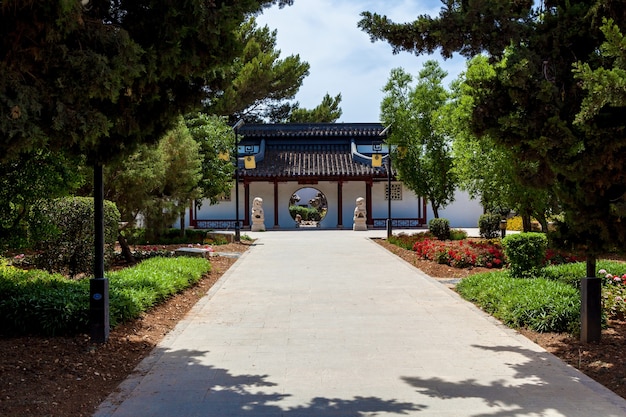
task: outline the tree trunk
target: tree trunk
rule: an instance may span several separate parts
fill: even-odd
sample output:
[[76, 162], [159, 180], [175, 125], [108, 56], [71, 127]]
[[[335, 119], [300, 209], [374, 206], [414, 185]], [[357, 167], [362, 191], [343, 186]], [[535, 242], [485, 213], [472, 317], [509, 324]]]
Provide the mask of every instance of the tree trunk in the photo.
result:
[[183, 212], [180, 217], [180, 224], [179, 222], [181, 232], [180, 236], [183, 237], [185, 237], [186, 233], [185, 224], [185, 213]]
[[439, 207], [431, 203], [431, 206], [433, 213], [434, 218], [439, 218], [438, 208]]
[[532, 231], [531, 220], [531, 216], [528, 214], [523, 214], [521, 215], [522, 219], [523, 227], [523, 232], [527, 233]]
[[122, 254], [124, 258], [127, 263], [132, 265], [136, 263], [136, 261], [124, 236], [123, 237], [121, 233], [119, 234], [118, 235], [118, 241], [120, 245]]
[[541, 226], [542, 230], [542, 232], [547, 233], [548, 231], [548, 223], [547, 218], [545, 215], [541, 214], [539, 215], [537, 215], [537, 219], [539, 222]]

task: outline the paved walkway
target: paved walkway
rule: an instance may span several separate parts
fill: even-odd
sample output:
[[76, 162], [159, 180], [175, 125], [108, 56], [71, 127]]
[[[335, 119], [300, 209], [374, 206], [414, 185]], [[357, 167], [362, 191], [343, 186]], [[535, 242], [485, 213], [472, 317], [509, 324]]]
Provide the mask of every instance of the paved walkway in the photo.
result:
[[351, 417], [368, 416], [396, 416], [481, 417], [528, 416], [603, 417], [626, 416], [626, 402], [523, 337], [499, 324], [438, 282], [420, 272], [367, 238], [381, 232], [317, 231], [259, 232], [257, 244], [237, 261], [209, 293], [139, 367], [135, 375], [123, 383], [120, 390], [101, 405], [95, 416], [220, 416]]

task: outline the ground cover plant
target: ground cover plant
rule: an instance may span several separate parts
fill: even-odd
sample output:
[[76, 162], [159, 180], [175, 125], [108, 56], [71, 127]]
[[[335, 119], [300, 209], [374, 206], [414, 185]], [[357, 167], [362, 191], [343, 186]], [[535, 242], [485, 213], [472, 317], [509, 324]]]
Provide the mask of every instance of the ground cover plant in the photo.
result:
[[543, 278], [528, 279], [512, 277], [507, 271], [495, 271], [489, 273], [477, 274], [462, 280], [456, 287], [457, 292], [464, 298], [474, 303], [507, 325], [514, 328], [526, 328], [539, 332], [571, 332], [579, 327], [580, 305], [580, 295], [577, 289], [564, 283]]
[[[0, 329], [1, 335], [24, 335], [28, 334], [51, 335], [69, 335], [88, 331], [89, 303], [89, 283], [87, 279], [73, 280], [59, 274], [52, 274], [39, 270], [23, 270], [10, 265], [5, 261], [0, 264], [0, 292], [4, 295], [0, 301], [0, 315], [3, 319]], [[179, 258], [152, 258], [132, 267], [108, 273], [110, 288], [110, 320], [112, 326], [135, 318], [155, 305], [195, 283], [212, 268], [207, 259], [178, 257]]]

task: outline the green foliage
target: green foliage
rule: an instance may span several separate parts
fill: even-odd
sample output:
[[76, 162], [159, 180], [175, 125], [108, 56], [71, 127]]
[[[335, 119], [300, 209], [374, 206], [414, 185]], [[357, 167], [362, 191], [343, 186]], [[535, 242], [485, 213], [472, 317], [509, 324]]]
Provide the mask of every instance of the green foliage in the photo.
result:
[[292, 0], [243, 0], [216, 4], [202, 0], [175, 2], [157, 2], [148, 0], [124, 1], [113, 3], [92, 1], [87, 8], [77, 1], [39, 2], [8, 1], [2, 3], [0, 22], [3, 32], [0, 43], [0, 135], [3, 139], [0, 155], [4, 158], [37, 149], [66, 149], [74, 154], [87, 155], [91, 161], [107, 162], [119, 155], [131, 151], [136, 144], [157, 141], [175, 122], [178, 115], [200, 105], [206, 94], [217, 95], [233, 82], [225, 70], [242, 55], [243, 45], [236, 31], [246, 18], [273, 4], [290, 4]]
[[165, 136], [158, 142], [158, 152], [164, 162], [165, 168], [165, 174], [159, 187], [151, 192], [149, 204], [142, 209], [150, 236], [157, 236], [172, 225], [188, 208], [189, 201], [193, 200], [201, 196], [199, 185], [201, 178], [202, 161], [199, 152], [199, 145], [192, 137], [183, 119], [180, 118], [175, 128], [167, 132]]
[[479, 91], [476, 85], [488, 84], [496, 75], [496, 68], [490, 64], [487, 56], [477, 55], [467, 62], [467, 69], [452, 85], [452, 98], [441, 110], [435, 127], [453, 141], [452, 150], [454, 161], [453, 171], [457, 176], [460, 188], [466, 190], [472, 198], [480, 199], [482, 205], [488, 211], [497, 212], [499, 207], [509, 207], [519, 213], [529, 214], [538, 218], [545, 217], [554, 207], [554, 202], [550, 193], [522, 183], [516, 172], [523, 172], [526, 178], [537, 174], [537, 167], [532, 164], [528, 164], [508, 147], [501, 145], [490, 136], [483, 133], [479, 135], [472, 131], [472, 120], [476, 97]]
[[476, 304], [487, 312], [513, 328], [527, 328], [540, 332], [572, 332], [579, 327], [580, 305], [580, 296], [578, 291], [570, 286], [562, 283], [540, 278], [532, 279], [525, 279], [513, 278], [506, 272], [494, 272], [492, 273], [478, 274], [465, 278], [457, 285], [456, 289], [462, 297]]
[[291, 217], [295, 219], [296, 215], [300, 215], [303, 221], [320, 221], [322, 217], [322, 213], [315, 208], [311, 207], [304, 207], [295, 205], [289, 206], [289, 210]]
[[[71, 277], [81, 273], [89, 274], [93, 272], [95, 255], [94, 246], [94, 204], [92, 198], [74, 197], [67, 197], [53, 200], [42, 200], [36, 205], [32, 207], [29, 218], [29, 228], [30, 238], [34, 246], [39, 252], [36, 263], [42, 268], [49, 271], [66, 271]], [[104, 208], [105, 243], [106, 250], [105, 254], [110, 258], [117, 238], [120, 215], [115, 205], [109, 201], [105, 201]]]
[[161, 233], [156, 240], [147, 239], [146, 229], [142, 228], [127, 228], [121, 232], [126, 239], [129, 245], [159, 245], [201, 243], [205, 243], [206, 231], [202, 230], [186, 229], [184, 232], [180, 229], [170, 228]]
[[489, 214], [484, 214], [479, 217], [479, 221], [478, 223], [480, 236], [489, 239], [498, 237], [500, 233], [500, 222], [501, 218], [498, 214], [487, 213]]
[[210, 271], [211, 265], [206, 259], [189, 257], [179, 257], [175, 258], [151, 258], [142, 262], [134, 267], [114, 272], [109, 274], [110, 286], [110, 301], [111, 325], [115, 325], [138, 317], [145, 311], [163, 301], [172, 295], [198, 282], [202, 276]]
[[461, 229], [451, 229], [450, 232], [450, 240], [454, 240], [456, 241], [463, 240], [467, 238], [467, 232]]
[[333, 98], [328, 93], [322, 98], [322, 103], [313, 109], [310, 110], [298, 107], [294, 108], [289, 116], [288, 123], [334, 123], [341, 117], [342, 111], [340, 107], [341, 99], [341, 94], [339, 94]]
[[[439, 50], [446, 58], [458, 52], [469, 58], [484, 51], [493, 66], [493, 75], [468, 80], [473, 101], [470, 129], [476, 136], [489, 138], [516, 157], [511, 159], [516, 180], [525, 187], [539, 189], [555, 200], [564, 215], [564, 223], [558, 226], [559, 241], [569, 245], [574, 244], [586, 251], [587, 261], [591, 267], [596, 255], [614, 246], [626, 244], [626, 188], [622, 180], [626, 175], [624, 129], [624, 55], [622, 34], [626, 28], [621, 1], [548, 2], [538, 10], [532, 1], [505, 2], [494, 0], [468, 2], [455, 0], [444, 6], [437, 17], [420, 16], [413, 22], [397, 24], [382, 16], [366, 12], [359, 24], [375, 40], [387, 40], [396, 51], [404, 50], [419, 54]], [[519, 212], [526, 217], [533, 213]]]
[[421, 233], [416, 233], [409, 235], [405, 233], [401, 233], [393, 235], [388, 238], [388, 242], [407, 250], [413, 250], [414, 246], [416, 242], [425, 240], [433, 237], [432, 233], [428, 232], [423, 232]]
[[[3, 296], [0, 300], [0, 315], [4, 318], [0, 324], [0, 335], [24, 335], [35, 334], [48, 336], [63, 335], [70, 335], [88, 331], [89, 317], [89, 280], [70, 280], [58, 274], [51, 274], [38, 270], [27, 271], [12, 267], [0, 261], [0, 292]], [[147, 310], [170, 296], [195, 283], [210, 270], [210, 262], [201, 258], [182, 258], [153, 258], [133, 267], [110, 274], [110, 318], [112, 326], [138, 317]]]
[[[626, 319], [626, 263], [617, 261], [603, 260], [599, 260], [596, 265], [597, 269], [596, 277], [602, 280], [602, 305], [604, 318], [622, 320]], [[564, 283], [574, 288], [580, 289], [581, 279], [586, 276], [586, 266], [584, 262], [573, 263], [560, 265], [553, 265], [546, 267], [542, 270], [542, 276], [548, 279]]]
[[149, 229], [148, 233], [152, 238], [170, 226], [187, 210], [189, 201], [200, 196], [200, 186], [202, 163], [199, 144], [194, 141], [182, 118], [180, 118], [175, 128], [167, 132], [156, 145], [141, 145], [131, 154], [104, 167], [105, 197], [116, 203], [120, 211], [121, 219], [126, 223], [126, 227], [133, 227], [138, 216], [143, 215]]
[[254, 239], [245, 233], [241, 235], [240, 238], [242, 241], [246, 241], [250, 242], [255, 240]]
[[445, 218], [432, 218], [428, 223], [429, 230], [437, 239], [442, 240], [448, 240], [450, 237], [450, 227], [449, 220]]
[[518, 278], [527, 277], [531, 277], [537, 275], [542, 267], [546, 256], [547, 242], [547, 238], [545, 234], [541, 233], [531, 233], [510, 234], [503, 239], [504, 252], [510, 265], [511, 276]]
[[[223, 117], [213, 116], [202, 113], [186, 115], [185, 121], [191, 135], [198, 144], [201, 157], [201, 178], [199, 184], [202, 199], [208, 199], [210, 204], [217, 204], [220, 196], [230, 194], [233, 185], [234, 165], [234, 157], [230, 157], [234, 150], [235, 139], [232, 127], [227, 124], [227, 120]], [[228, 160], [220, 159], [219, 154], [229, 155]]]
[[393, 152], [392, 164], [397, 171], [397, 175], [409, 189], [429, 200], [434, 213], [434, 217], [438, 217], [438, 211], [453, 201], [457, 183], [455, 175], [452, 170], [451, 144], [449, 138], [436, 129], [439, 113], [448, 98], [448, 94], [442, 84], [446, 74], [435, 61], [427, 61], [419, 74], [415, 86], [411, 85], [413, 77], [400, 68], [393, 69], [383, 90], [385, 95], [381, 104], [381, 119], [385, 125], [392, 125], [387, 141], [391, 145], [397, 145], [397, 151]]
[[0, 328], [0, 333], [4, 335], [27, 334], [61, 335], [78, 333], [86, 330], [88, 325], [89, 293], [89, 284], [87, 280], [79, 281], [69, 280], [59, 274], [49, 274], [39, 270], [27, 271], [4, 265], [0, 265], [0, 291], [3, 295], [0, 299], [0, 314], [3, 318]]
[[26, 245], [27, 221], [28, 213], [32, 205], [42, 198], [55, 198], [64, 196], [75, 190], [82, 182], [82, 176], [78, 171], [79, 159], [65, 156], [62, 152], [54, 153], [40, 149], [26, 153], [20, 153], [17, 158], [0, 164], [0, 239], [9, 246], [15, 248]]
[[213, 95], [206, 109], [207, 113], [231, 117], [235, 119], [244, 118], [248, 120], [259, 121], [270, 119], [281, 109], [283, 101], [294, 98], [304, 79], [309, 73], [310, 65], [300, 59], [299, 55], [291, 55], [285, 58], [280, 58], [281, 51], [276, 48], [276, 42], [277, 30], [270, 30], [269, 26], [257, 27], [256, 18], [251, 17], [238, 28], [235, 32], [236, 39], [243, 47], [238, 56], [225, 70], [225, 78], [228, 82], [224, 83], [218, 93]]
[[613, 19], [603, 17], [601, 29], [606, 39], [600, 48], [602, 55], [607, 61], [612, 63], [611, 68], [600, 67], [593, 69], [589, 63], [579, 61], [574, 64], [574, 70], [575, 78], [581, 81], [582, 87], [588, 93], [583, 100], [580, 113], [576, 115], [576, 123], [583, 124], [597, 116], [605, 106], [622, 107], [626, 106], [626, 98], [624, 94], [624, 85], [626, 81], [626, 39]]

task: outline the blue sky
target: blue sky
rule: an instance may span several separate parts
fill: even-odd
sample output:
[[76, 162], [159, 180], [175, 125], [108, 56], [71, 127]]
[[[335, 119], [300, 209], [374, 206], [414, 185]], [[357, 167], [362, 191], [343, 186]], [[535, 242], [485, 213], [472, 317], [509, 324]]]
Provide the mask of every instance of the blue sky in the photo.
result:
[[391, 69], [399, 67], [416, 76], [427, 59], [435, 59], [449, 75], [445, 81], [446, 87], [465, 67], [465, 60], [460, 58], [445, 60], [438, 54], [430, 56], [418, 56], [407, 53], [393, 54], [390, 46], [385, 42], [372, 43], [368, 35], [357, 27], [361, 11], [370, 11], [385, 15], [397, 22], [409, 22], [421, 14], [438, 15], [442, 4], [440, 0], [389, 0], [385, 1], [357, 0], [295, 0], [293, 6], [282, 8], [275, 7], [266, 10], [257, 19], [259, 26], [266, 25], [277, 30], [277, 47], [281, 52], [281, 57], [299, 54], [302, 60], [310, 63], [310, 73], [296, 97], [302, 107], [312, 108], [319, 104], [326, 92], [333, 96], [341, 93], [343, 115], [338, 122], [378, 122], [380, 118], [380, 103], [383, 97], [382, 89], [388, 80]]

